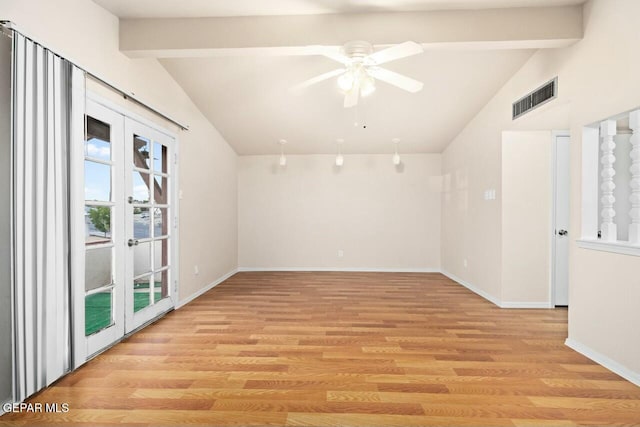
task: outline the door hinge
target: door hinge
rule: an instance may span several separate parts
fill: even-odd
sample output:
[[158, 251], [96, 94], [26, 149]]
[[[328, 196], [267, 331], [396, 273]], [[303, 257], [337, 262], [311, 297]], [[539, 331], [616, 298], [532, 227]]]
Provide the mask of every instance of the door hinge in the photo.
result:
[[178, 154], [176, 153], [174, 153], [174, 164], [177, 164], [178, 162]]

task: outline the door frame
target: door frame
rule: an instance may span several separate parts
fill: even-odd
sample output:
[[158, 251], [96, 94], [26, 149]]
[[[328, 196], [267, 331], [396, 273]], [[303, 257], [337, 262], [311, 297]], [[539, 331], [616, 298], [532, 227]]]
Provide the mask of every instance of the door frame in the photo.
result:
[[[129, 333], [125, 332], [121, 337], [94, 354], [88, 354], [84, 325], [84, 299], [85, 293], [78, 290], [79, 282], [84, 283], [84, 252], [85, 248], [84, 235], [84, 153], [85, 125], [84, 121], [75, 123], [72, 132], [72, 148], [69, 153], [71, 182], [70, 214], [71, 246], [70, 250], [71, 258], [71, 305], [72, 311], [71, 315], [72, 327], [71, 339], [72, 369], [76, 369], [98, 354], [104, 351], [117, 343], [125, 337], [134, 333], [156, 319], [144, 323]], [[170, 224], [173, 231], [173, 242], [174, 248], [170, 254], [173, 272], [172, 281], [169, 285], [173, 296], [173, 305], [168, 311], [173, 310], [178, 305], [179, 297], [179, 241], [179, 162], [179, 139], [177, 133], [166, 129], [153, 121], [136, 113], [117, 103], [107, 99], [89, 90], [73, 92], [73, 100], [83, 111], [83, 116], [87, 111], [87, 103], [90, 101], [123, 116], [123, 138], [125, 123], [127, 118], [138, 122], [173, 139], [173, 146], [174, 158], [172, 162], [173, 170], [172, 174], [173, 186], [169, 191], [172, 202], [173, 213]]]
[[549, 290], [549, 308], [556, 308], [556, 281], [555, 277], [556, 261], [556, 240], [555, 236], [556, 228], [556, 214], [557, 208], [556, 204], [557, 190], [557, 168], [558, 164], [557, 153], [557, 139], [561, 137], [566, 137], [571, 139], [571, 134], [569, 130], [555, 130], [551, 132], [551, 157], [552, 161], [551, 168], [551, 201], [550, 224], [550, 264], [549, 281], [550, 285]]

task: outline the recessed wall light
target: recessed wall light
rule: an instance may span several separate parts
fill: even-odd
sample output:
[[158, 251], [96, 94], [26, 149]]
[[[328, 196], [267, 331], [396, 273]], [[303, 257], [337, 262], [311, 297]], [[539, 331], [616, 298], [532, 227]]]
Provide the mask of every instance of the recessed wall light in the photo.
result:
[[335, 161], [336, 166], [338, 167], [342, 167], [344, 163], [344, 157], [341, 152], [341, 146], [344, 142], [344, 139], [341, 139], [341, 138], [336, 140], [337, 146], [337, 155]]
[[399, 156], [398, 149], [398, 145], [400, 141], [400, 139], [399, 138], [395, 138], [391, 141], [394, 143], [395, 147], [395, 152], [392, 158], [393, 164], [396, 166], [400, 165], [401, 161], [400, 154]]
[[279, 142], [281, 148], [281, 152], [279, 160], [279, 165], [282, 167], [286, 166], [287, 162], [287, 159], [284, 153], [284, 145], [288, 143], [287, 142], [285, 139], [280, 139]]

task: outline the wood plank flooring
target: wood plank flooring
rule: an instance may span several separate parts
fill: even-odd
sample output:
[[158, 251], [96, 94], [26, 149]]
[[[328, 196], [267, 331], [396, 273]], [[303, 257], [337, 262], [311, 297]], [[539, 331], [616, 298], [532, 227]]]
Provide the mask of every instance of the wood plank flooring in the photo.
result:
[[241, 273], [112, 348], [32, 398], [31, 402], [68, 402], [69, 413], [6, 414], [0, 420], [3, 425], [106, 425], [110, 424], [153, 425], [400, 426], [454, 425], [459, 426], [517, 426], [640, 425], [640, 389], [566, 347], [567, 310], [503, 310], [438, 274], [324, 273]]

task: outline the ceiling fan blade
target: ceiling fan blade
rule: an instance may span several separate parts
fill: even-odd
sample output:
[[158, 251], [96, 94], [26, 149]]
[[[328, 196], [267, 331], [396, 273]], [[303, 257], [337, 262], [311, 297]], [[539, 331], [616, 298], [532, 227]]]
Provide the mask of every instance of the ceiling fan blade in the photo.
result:
[[351, 63], [351, 59], [342, 53], [341, 47], [331, 46], [326, 46], [317, 45], [313, 46], [309, 46], [304, 49], [304, 55], [321, 55], [331, 59], [342, 64], [346, 66]]
[[421, 82], [408, 77], [383, 68], [372, 67], [367, 69], [367, 72], [376, 79], [387, 83], [409, 92], [414, 93], [421, 91], [425, 85]]
[[424, 51], [423, 47], [419, 44], [412, 41], [409, 41], [375, 52], [366, 58], [376, 64], [383, 64], [395, 60], [414, 55], [425, 52]]
[[344, 102], [344, 108], [350, 108], [356, 106], [358, 102], [360, 94], [360, 84], [359, 79], [355, 79], [353, 86], [345, 95]]
[[307, 80], [296, 85], [291, 88], [291, 91], [295, 92], [299, 92], [308, 87], [323, 81], [342, 74], [347, 71], [346, 69], [340, 68], [320, 75], [313, 78]]
[[323, 52], [322, 55], [333, 60], [338, 62], [346, 66], [350, 64], [351, 60], [350, 58], [344, 55], [339, 52]]

